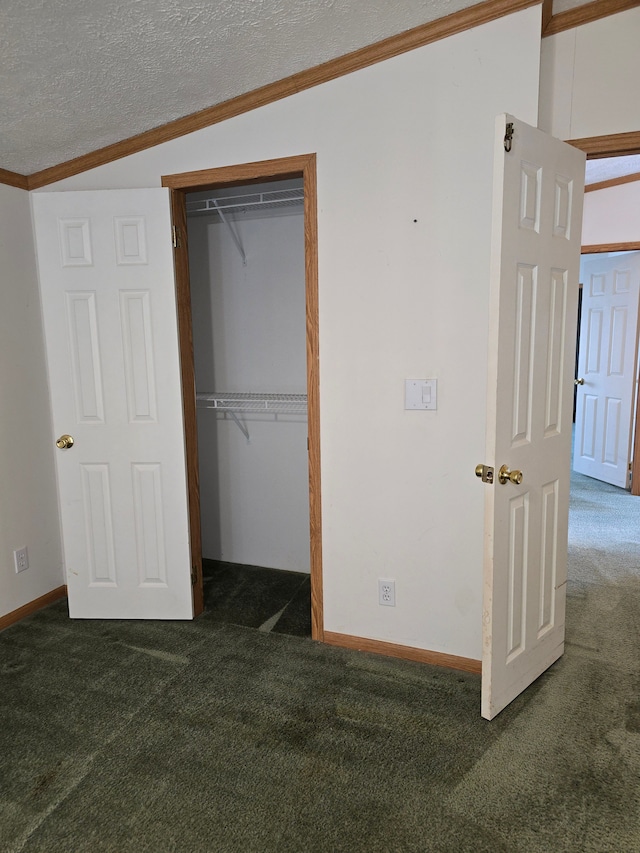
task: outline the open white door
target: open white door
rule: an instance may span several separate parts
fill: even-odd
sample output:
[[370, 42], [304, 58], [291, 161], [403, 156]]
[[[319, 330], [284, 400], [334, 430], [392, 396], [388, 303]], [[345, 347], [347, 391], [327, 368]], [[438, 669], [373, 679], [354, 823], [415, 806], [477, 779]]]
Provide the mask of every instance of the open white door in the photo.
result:
[[492, 251], [488, 399], [487, 450], [484, 472], [486, 495], [483, 630], [482, 716], [490, 720], [563, 654], [564, 643], [567, 537], [577, 298], [585, 154], [509, 116], [497, 120]]
[[184, 439], [168, 189], [43, 193], [32, 197], [55, 435], [51, 437], [56, 457], [70, 616], [78, 618], [192, 619], [192, 602]]
[[582, 268], [583, 291], [578, 368], [578, 387], [576, 405], [576, 421], [573, 466], [575, 471], [623, 488], [629, 488], [629, 467], [632, 449], [632, 421], [634, 410], [638, 336], [638, 304], [640, 289], [640, 251], [619, 256], [584, 258]]

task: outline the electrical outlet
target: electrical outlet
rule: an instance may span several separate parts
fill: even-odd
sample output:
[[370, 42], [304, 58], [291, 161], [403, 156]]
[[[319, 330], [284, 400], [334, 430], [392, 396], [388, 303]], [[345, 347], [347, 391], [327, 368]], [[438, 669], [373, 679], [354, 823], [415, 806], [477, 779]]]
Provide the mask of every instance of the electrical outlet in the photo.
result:
[[21, 572], [29, 568], [29, 564], [27, 546], [13, 551], [14, 557], [15, 569], [16, 573]]
[[389, 606], [395, 606], [396, 603], [395, 598], [395, 581], [386, 579], [378, 579], [379, 603], [380, 605]]

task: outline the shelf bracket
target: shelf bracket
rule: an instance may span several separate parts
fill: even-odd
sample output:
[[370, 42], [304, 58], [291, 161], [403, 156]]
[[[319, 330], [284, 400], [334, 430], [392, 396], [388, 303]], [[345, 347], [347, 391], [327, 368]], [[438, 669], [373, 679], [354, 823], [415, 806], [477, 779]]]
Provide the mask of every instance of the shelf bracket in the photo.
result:
[[250, 440], [250, 436], [248, 431], [245, 425], [244, 425], [233, 411], [226, 410], [224, 414], [229, 414], [233, 419], [236, 424], [240, 429], [246, 438], [248, 444]]
[[241, 256], [244, 267], [247, 265], [246, 256], [241, 242], [232, 225], [226, 217], [218, 203], [214, 198], [212, 202], [222, 222], [226, 225], [237, 248]]
[[199, 409], [211, 409], [222, 413], [225, 419], [229, 415], [240, 429], [250, 444], [250, 437], [248, 428], [235, 412], [272, 414], [277, 422], [280, 414], [288, 414], [307, 415], [307, 395], [298, 393], [262, 393], [240, 392], [196, 393], [196, 404]]

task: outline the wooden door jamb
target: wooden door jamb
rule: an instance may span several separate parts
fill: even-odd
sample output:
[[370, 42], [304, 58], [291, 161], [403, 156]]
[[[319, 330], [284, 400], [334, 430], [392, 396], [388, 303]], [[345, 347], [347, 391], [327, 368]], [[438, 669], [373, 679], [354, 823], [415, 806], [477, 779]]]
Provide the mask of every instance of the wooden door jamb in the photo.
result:
[[194, 360], [186, 226], [186, 194], [190, 192], [302, 176], [304, 188], [304, 218], [308, 429], [311, 604], [312, 639], [324, 640], [320, 463], [319, 371], [318, 257], [316, 155], [309, 154], [272, 160], [241, 164], [186, 173], [162, 176], [162, 185], [170, 189], [173, 221], [181, 247], [174, 248], [183, 392], [183, 397], [192, 556], [192, 563], [195, 568], [194, 587], [194, 615], [199, 615], [203, 608], [201, 541]]

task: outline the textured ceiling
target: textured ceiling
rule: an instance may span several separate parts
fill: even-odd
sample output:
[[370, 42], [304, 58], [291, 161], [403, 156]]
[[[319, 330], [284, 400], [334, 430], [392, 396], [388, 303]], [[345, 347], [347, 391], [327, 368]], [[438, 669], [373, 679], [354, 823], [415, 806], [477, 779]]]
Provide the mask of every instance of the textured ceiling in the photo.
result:
[[27, 175], [221, 102], [405, 30], [473, 5], [478, 0], [403, 0], [399, 4], [388, 0], [0, 0], [0, 167]]
[[[476, 0], [211, 0], [0, 0], [0, 167], [21, 174], [31, 174], [214, 105], [378, 41], [476, 4]], [[554, 14], [582, 4], [585, 0], [554, 0]]]
[[596, 159], [587, 161], [586, 168], [586, 184], [588, 185], [632, 174], [640, 174], [640, 155], [630, 155], [620, 157]]

